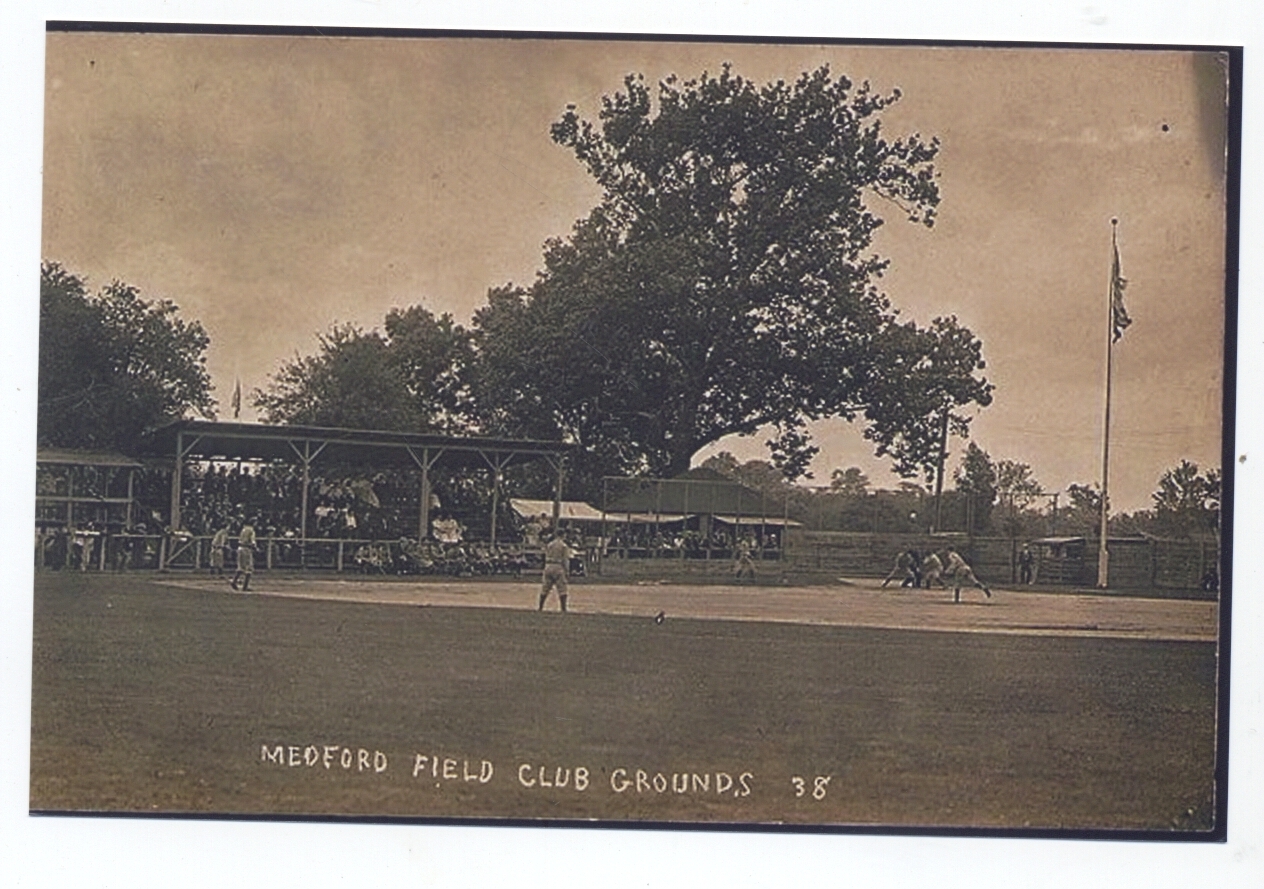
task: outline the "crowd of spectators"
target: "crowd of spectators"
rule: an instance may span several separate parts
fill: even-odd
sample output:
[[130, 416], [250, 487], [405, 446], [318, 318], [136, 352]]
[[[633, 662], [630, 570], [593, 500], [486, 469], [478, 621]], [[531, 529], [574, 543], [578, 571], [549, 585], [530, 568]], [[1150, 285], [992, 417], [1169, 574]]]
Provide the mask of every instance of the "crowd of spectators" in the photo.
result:
[[[181, 530], [196, 536], [209, 535], [221, 527], [235, 528], [249, 521], [262, 538], [298, 538], [303, 534], [301, 469], [285, 464], [255, 466], [228, 464], [205, 464], [186, 468], [181, 486]], [[419, 510], [418, 503], [419, 480], [414, 472], [389, 470], [370, 473], [313, 474], [309, 480], [306, 536], [310, 539], [380, 540], [416, 534]], [[169, 479], [157, 478], [152, 491], [141, 492], [147, 507], [142, 513], [156, 518], [164, 514], [162, 497], [169, 489]], [[437, 508], [439, 496], [432, 497], [433, 516], [444, 516]]]
[[779, 551], [779, 539], [776, 531], [760, 527], [727, 529], [717, 525], [707, 534], [689, 528], [661, 527], [645, 524], [619, 524], [611, 533], [603, 548], [622, 556], [643, 555], [653, 558], [683, 557], [688, 558], [722, 558], [730, 556], [740, 540], [747, 540], [756, 552], [761, 550], [766, 554]]
[[[180, 541], [208, 537], [225, 528], [233, 539], [245, 524], [252, 524], [270, 563], [283, 566], [329, 562], [335, 550], [344, 568], [368, 573], [466, 576], [521, 573], [538, 567], [540, 549], [552, 524], [549, 515], [520, 517], [509, 508], [508, 498], [501, 498], [495, 548], [489, 543], [490, 498], [466, 478], [433, 491], [428, 538], [418, 540], [418, 474], [403, 469], [369, 472], [332, 471], [311, 475], [308, 488], [307, 547], [302, 546], [302, 476], [300, 468], [281, 463], [264, 465], [213, 463], [187, 466], [181, 483], [181, 523], [175, 530], [165, 522], [170, 491], [170, 472], [140, 471], [131, 533], [111, 544], [111, 567], [144, 567], [158, 564], [158, 538], [173, 539], [168, 552], [186, 551]], [[571, 570], [581, 574], [587, 565], [607, 556], [666, 558], [727, 558], [742, 544], [767, 554], [778, 551], [778, 532], [758, 526], [729, 528], [716, 524], [707, 535], [677, 523], [660, 525], [611, 523], [604, 529], [595, 525], [586, 529], [563, 526], [576, 557]], [[59, 567], [82, 562], [83, 543], [70, 536], [64, 541], [50, 533], [39, 541], [40, 564]], [[116, 536], [121, 528], [107, 527], [101, 532]]]

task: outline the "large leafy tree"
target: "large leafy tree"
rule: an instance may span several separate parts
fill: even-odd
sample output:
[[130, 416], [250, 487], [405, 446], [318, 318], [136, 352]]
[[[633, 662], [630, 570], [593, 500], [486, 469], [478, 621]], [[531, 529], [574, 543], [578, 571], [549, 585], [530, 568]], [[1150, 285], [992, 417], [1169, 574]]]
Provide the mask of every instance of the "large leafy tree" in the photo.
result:
[[147, 300], [132, 286], [115, 280], [91, 295], [84, 280], [52, 261], [41, 265], [39, 372], [37, 435], [41, 445], [131, 451], [144, 432], [191, 414], [212, 417], [215, 405], [204, 357], [210, 339], [200, 323], [182, 318], [176, 305], [168, 300]]
[[1164, 472], [1158, 483], [1158, 489], [1152, 496], [1154, 503], [1154, 527], [1160, 533], [1186, 537], [1215, 536], [1219, 531], [1221, 488], [1221, 473], [1217, 467], [1202, 473], [1196, 463], [1183, 459], [1179, 465]]
[[1004, 507], [1004, 530], [1008, 536], [1017, 537], [1022, 532], [1024, 515], [1029, 508], [1045, 495], [1043, 488], [1034, 476], [1032, 468], [1029, 464], [1003, 459], [995, 463], [996, 476], [997, 502]]
[[988, 453], [972, 441], [963, 456], [961, 464], [954, 474], [956, 490], [965, 497], [968, 504], [968, 532], [977, 533], [988, 530], [992, 509], [998, 496], [998, 480], [997, 467]]
[[1075, 534], [1095, 538], [1100, 535], [1100, 522], [1102, 499], [1100, 487], [1096, 484], [1081, 484], [1073, 483], [1067, 487], [1068, 506], [1058, 514], [1058, 522], [1060, 529], [1063, 533]]
[[922, 475], [931, 482], [947, 457], [947, 436], [967, 437], [971, 418], [961, 409], [971, 404], [987, 407], [992, 401], [992, 385], [975, 374], [985, 368], [981, 342], [953, 316], [934, 319], [927, 329], [910, 322], [889, 327], [886, 338], [887, 360], [886, 372], [872, 381], [872, 393], [865, 408], [865, 438], [874, 442], [877, 455], [891, 457], [896, 473], [905, 479]]
[[319, 348], [316, 354], [296, 357], [285, 363], [273, 377], [267, 389], [255, 392], [252, 399], [266, 422], [337, 427], [397, 430], [418, 430], [425, 419], [409, 395], [403, 376], [386, 340], [376, 331], [366, 332], [353, 325], [336, 325], [328, 333], [318, 336]]
[[267, 422], [406, 431], [458, 431], [464, 427], [464, 411], [468, 411], [464, 377], [470, 357], [470, 335], [447, 314], [437, 317], [419, 305], [403, 310], [392, 310], [385, 319], [385, 333], [365, 331], [353, 325], [336, 325], [326, 334], [320, 335], [318, 352], [285, 362], [265, 389], [254, 392], [253, 401]]
[[[900, 94], [880, 95], [820, 68], [794, 81], [758, 86], [725, 68], [716, 76], [660, 82], [656, 96], [638, 75], [626, 77], [623, 91], [604, 98], [597, 123], [583, 120], [572, 105], [552, 128], [554, 141], [571, 150], [604, 190], [601, 202], [566, 238], [547, 244], [543, 271], [532, 287], [494, 290], [474, 321], [480, 357], [477, 391], [485, 427], [504, 433], [563, 437], [584, 446], [579, 475], [615, 471], [678, 475], [700, 448], [725, 436], [773, 426], [772, 460], [789, 479], [803, 474], [815, 450], [804, 428], [809, 419], [870, 413], [874, 440], [893, 448], [915, 435], [909, 413], [893, 406], [907, 391], [891, 384], [892, 375], [916, 367], [969, 379], [982, 366], [977, 347], [951, 368], [924, 364], [945, 330], [898, 323], [889, 302], [874, 285], [888, 263], [868, 250], [881, 221], [869, 205], [887, 203], [910, 221], [932, 226], [939, 197], [933, 162], [939, 143], [915, 135], [887, 139], [878, 118]], [[987, 403], [987, 384], [975, 379], [974, 400]], [[954, 334], [973, 339], [954, 323]]]

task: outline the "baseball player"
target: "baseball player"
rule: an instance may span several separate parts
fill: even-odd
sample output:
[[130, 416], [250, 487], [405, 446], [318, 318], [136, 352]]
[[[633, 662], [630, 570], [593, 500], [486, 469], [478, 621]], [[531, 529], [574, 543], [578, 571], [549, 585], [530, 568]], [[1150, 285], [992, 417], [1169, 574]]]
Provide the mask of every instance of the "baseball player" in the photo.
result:
[[570, 560], [576, 555], [559, 532], [553, 535], [544, 547], [544, 559], [543, 584], [539, 599], [538, 610], [543, 611], [547, 599], [553, 588], [557, 588], [561, 612], [567, 612], [568, 588], [567, 574]]
[[237, 569], [231, 581], [231, 585], [234, 590], [238, 590], [238, 580], [244, 576], [244, 581], [241, 587], [242, 591], [248, 591], [250, 582], [254, 569], [254, 549], [256, 541], [255, 530], [251, 524], [247, 523], [242, 528], [239, 534], [237, 556]]
[[211, 538], [209, 555], [211, 571], [217, 576], [224, 575], [225, 552], [228, 542], [228, 529], [226, 525], [217, 530]]
[[741, 581], [744, 576], [748, 575], [751, 581], [755, 581], [756, 571], [752, 556], [755, 546], [754, 541], [749, 537], [745, 537], [737, 543], [735, 554], [734, 574], [736, 581]]
[[916, 553], [911, 550], [899, 552], [896, 557], [894, 567], [882, 582], [881, 587], [885, 588], [890, 581], [898, 577], [902, 578], [901, 587], [918, 587], [920, 582], [919, 571], [919, 561]]
[[923, 584], [926, 589], [930, 589], [932, 583], [938, 583], [941, 588], [948, 588], [944, 578], [944, 565], [937, 553], [931, 552], [921, 562], [921, 572]]
[[991, 593], [988, 587], [978, 580], [971, 568], [955, 550], [949, 549], [946, 554], [945, 574], [953, 580], [954, 592], [954, 603], [960, 602], [960, 594], [962, 586], [967, 583], [983, 590], [987, 598], [991, 599]]

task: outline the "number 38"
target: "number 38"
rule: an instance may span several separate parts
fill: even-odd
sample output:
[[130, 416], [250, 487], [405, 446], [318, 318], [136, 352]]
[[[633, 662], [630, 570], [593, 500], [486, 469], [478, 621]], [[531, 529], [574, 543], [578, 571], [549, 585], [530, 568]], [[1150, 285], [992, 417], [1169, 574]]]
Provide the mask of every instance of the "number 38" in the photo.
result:
[[[816, 800], [822, 800], [826, 795], [826, 789], [832, 776], [815, 776], [812, 780], [811, 797]], [[808, 792], [806, 779], [799, 776], [792, 776], [791, 781], [794, 788], [796, 798], [801, 798]]]

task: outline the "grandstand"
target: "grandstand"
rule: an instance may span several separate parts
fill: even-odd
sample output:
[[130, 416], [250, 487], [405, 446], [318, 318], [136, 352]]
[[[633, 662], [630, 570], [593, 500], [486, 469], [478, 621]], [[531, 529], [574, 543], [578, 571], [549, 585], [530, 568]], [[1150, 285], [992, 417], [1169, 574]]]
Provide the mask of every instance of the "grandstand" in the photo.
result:
[[[702, 468], [671, 479], [606, 477], [599, 504], [562, 499], [568, 446], [557, 442], [188, 420], [162, 427], [140, 445], [137, 456], [41, 448], [37, 457], [36, 568], [197, 569], [210, 565], [210, 538], [218, 529], [255, 525], [262, 568], [354, 570], [369, 574], [518, 575], [539, 565], [543, 531], [560, 528], [580, 555], [573, 571], [626, 577], [726, 576], [740, 542], [758, 561], [778, 563], [775, 574], [804, 580], [883, 576], [900, 550], [926, 551], [947, 545], [943, 535], [812, 530], [790, 517], [790, 498], [744, 485]], [[1111, 539], [1117, 587], [1215, 591], [1218, 551], [1214, 541]], [[1088, 587], [1092, 580], [1083, 537], [1029, 540], [1035, 554], [1037, 582], [1043, 586]], [[1016, 583], [1019, 539], [947, 535], [981, 576], [994, 583]], [[517, 495], [548, 490], [553, 499]]]
[[[123, 519], [99, 524], [112, 533], [99, 550], [100, 567], [202, 567], [209, 553], [208, 538], [218, 528], [255, 524], [267, 567], [342, 567], [349, 562], [381, 566], [384, 547], [395, 547], [392, 560], [436, 564], [448, 561], [442, 554], [420, 552], [417, 547], [449, 523], [457, 528], [458, 542], [465, 528], [461, 519], [473, 515], [479, 526], [471, 536], [487, 551], [476, 555], [461, 547], [462, 562], [489, 561], [504, 533], [501, 497], [507, 470], [544, 463], [553, 480], [536, 470], [534, 481], [552, 487], [551, 521], [558, 521], [569, 446], [560, 442], [436, 435], [375, 430], [184, 420], [161, 427], [137, 445], [138, 458], [65, 452], [41, 452], [37, 519], [73, 528], [75, 516], [86, 522], [86, 503], [102, 504], [102, 493], [75, 480], [90, 477], [108, 488], [126, 470], [126, 495], [112, 498], [110, 504]], [[41, 547], [36, 567], [67, 567], [75, 560], [50, 558]]]

